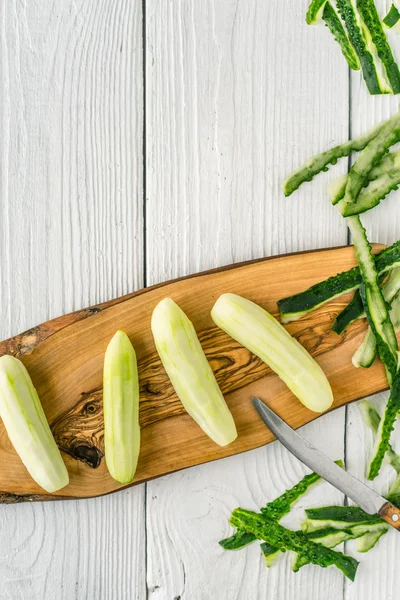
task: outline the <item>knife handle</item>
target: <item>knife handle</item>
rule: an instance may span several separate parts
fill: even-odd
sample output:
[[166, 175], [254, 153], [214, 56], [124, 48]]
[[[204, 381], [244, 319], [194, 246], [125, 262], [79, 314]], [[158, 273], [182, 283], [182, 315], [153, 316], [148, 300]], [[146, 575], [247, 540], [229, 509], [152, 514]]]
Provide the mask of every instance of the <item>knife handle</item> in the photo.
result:
[[389, 502], [386, 502], [381, 508], [378, 512], [382, 519], [384, 520], [393, 527], [399, 531], [400, 531], [400, 510], [396, 506]]

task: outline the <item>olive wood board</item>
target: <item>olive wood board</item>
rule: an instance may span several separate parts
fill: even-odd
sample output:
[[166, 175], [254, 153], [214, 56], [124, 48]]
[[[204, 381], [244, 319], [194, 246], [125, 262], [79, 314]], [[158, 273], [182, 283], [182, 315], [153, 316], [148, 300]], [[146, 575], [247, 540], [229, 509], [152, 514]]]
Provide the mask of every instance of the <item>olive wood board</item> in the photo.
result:
[[[295, 429], [320, 416], [302, 405], [266, 365], [213, 324], [209, 313], [218, 296], [225, 292], [237, 293], [259, 304], [277, 316], [277, 300], [305, 289], [311, 285], [354, 266], [356, 262], [353, 248], [348, 246], [262, 259], [221, 268], [157, 285], [105, 303], [57, 318], [0, 343], [0, 355], [8, 353], [20, 358], [29, 371], [70, 474], [70, 485], [53, 494], [47, 494], [32, 480], [13, 448], [0, 422], [0, 502], [8, 503], [39, 500], [82, 498], [104, 495], [123, 488], [109, 476], [104, 459], [102, 398], [102, 371], [104, 354], [108, 343], [117, 329], [123, 329], [129, 336], [137, 352], [140, 386], [141, 450], [134, 485], [189, 467], [256, 448], [275, 439], [259, 417], [251, 401], [252, 396], [259, 396]], [[238, 438], [226, 447], [220, 447], [208, 438], [186, 412], [175, 394], [156, 352], [150, 328], [151, 314], [157, 303], [165, 297], [172, 297], [192, 320], [237, 425]], [[386, 389], [387, 385], [383, 368], [379, 360], [368, 370], [354, 369], [350, 358], [366, 332], [366, 320], [355, 321], [340, 337], [330, 330], [333, 320], [352, 295], [348, 294], [327, 304], [299, 320], [288, 325], [288, 329], [320, 363], [332, 386], [335, 400], [332, 409]], [[384, 246], [374, 245], [375, 252]]]

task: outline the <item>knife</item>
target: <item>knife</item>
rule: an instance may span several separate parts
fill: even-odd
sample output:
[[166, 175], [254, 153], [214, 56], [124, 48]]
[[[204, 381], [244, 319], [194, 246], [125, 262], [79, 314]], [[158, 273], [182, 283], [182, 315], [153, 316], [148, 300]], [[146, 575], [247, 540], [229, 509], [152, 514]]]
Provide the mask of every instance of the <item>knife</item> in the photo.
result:
[[258, 398], [253, 398], [254, 405], [266, 425], [275, 436], [288, 450], [308, 467], [351, 499], [368, 514], [378, 513], [384, 521], [400, 531], [400, 510], [395, 506], [342, 468], [316, 448], [307, 440], [288, 425]]

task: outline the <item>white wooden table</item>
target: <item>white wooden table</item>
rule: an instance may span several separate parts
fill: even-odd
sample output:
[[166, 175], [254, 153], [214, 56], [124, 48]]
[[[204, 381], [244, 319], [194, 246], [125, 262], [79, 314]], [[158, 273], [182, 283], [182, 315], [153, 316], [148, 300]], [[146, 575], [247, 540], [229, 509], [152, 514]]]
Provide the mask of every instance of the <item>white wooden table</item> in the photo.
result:
[[[396, 110], [398, 98], [369, 98], [358, 74], [350, 74], [336, 44], [324, 27], [312, 29], [303, 23], [307, 0], [112, 0], [3, 0], [0, 4], [0, 151], [0, 286], [1, 308], [0, 335], [3, 339], [50, 318], [164, 280], [237, 261], [293, 251], [347, 244], [348, 236], [344, 222], [328, 201], [325, 188], [328, 179], [346, 171], [345, 161], [286, 200], [279, 189], [284, 176], [312, 154], [369, 128]], [[224, 553], [217, 542], [230, 531], [227, 520], [231, 510], [239, 505], [256, 509], [299, 480], [306, 469], [276, 443], [256, 451], [178, 473], [111, 496], [93, 500], [0, 507], [0, 600], [255, 600], [388, 600], [400, 597], [396, 580], [400, 539], [394, 532], [384, 537], [375, 550], [363, 557], [356, 582], [352, 585], [336, 570], [307, 566], [294, 576], [288, 556], [267, 571], [256, 544], [239, 553]], [[361, 422], [356, 405], [337, 411], [304, 428], [306, 435], [334, 458], [345, 457], [348, 470], [362, 478], [371, 440]], [[399, 193], [393, 195], [364, 219], [372, 240], [389, 243], [400, 237]], [[303, 505], [344, 502], [342, 495], [325, 483], [301, 502], [292, 519], [300, 518]], [[393, 474], [386, 466], [374, 486], [384, 492]], [[392, 36], [400, 58], [400, 39]]]

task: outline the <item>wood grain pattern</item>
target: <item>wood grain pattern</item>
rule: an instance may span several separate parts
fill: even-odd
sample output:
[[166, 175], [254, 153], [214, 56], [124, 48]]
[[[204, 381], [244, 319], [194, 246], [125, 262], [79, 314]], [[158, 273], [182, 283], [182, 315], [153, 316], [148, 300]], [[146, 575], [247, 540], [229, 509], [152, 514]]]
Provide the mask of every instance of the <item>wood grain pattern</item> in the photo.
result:
[[[143, 286], [143, 246], [142, 193], [143, 139], [142, 2], [137, 0], [96, 1], [44, 0], [10, 1], [0, 3], [0, 290], [1, 304], [0, 339], [5, 339], [53, 317], [118, 296]], [[0, 522], [2, 537], [0, 556], [0, 596], [2, 600], [143, 599], [146, 593], [145, 572], [145, 515], [143, 486], [119, 494], [85, 502], [41, 503], [0, 506]]]
[[[57, 498], [98, 496], [121, 488], [108, 474], [104, 461], [102, 397], [102, 374], [105, 349], [116, 329], [123, 329], [130, 337], [137, 351], [140, 386], [140, 423], [142, 432], [141, 451], [134, 483], [139, 483], [167, 473], [257, 447], [274, 439], [260, 420], [250, 402], [251, 395], [263, 396], [293, 426], [301, 426], [317, 416], [294, 400], [288, 389], [271, 370], [212, 324], [210, 312], [215, 299], [223, 292], [230, 291], [243, 295], [273, 312], [279, 297], [290, 295], [341, 271], [347, 270], [356, 264], [352, 247], [303, 253], [252, 262], [239, 266], [218, 270], [154, 287], [85, 313], [87, 317], [82, 319], [82, 311], [61, 320], [70, 324], [59, 329], [58, 319], [53, 322], [55, 332], [48, 336], [52, 324], [43, 325], [47, 338], [36, 328], [37, 344], [33, 344], [31, 332], [25, 347], [23, 334], [15, 348], [31, 375], [58, 444], [65, 454], [70, 476], [70, 485], [53, 495]], [[191, 318], [236, 421], [239, 437], [230, 445], [222, 449], [214, 444], [189, 417], [176, 396], [155, 350], [150, 328], [151, 311], [161, 299], [171, 296]], [[367, 326], [361, 320], [341, 338], [330, 330], [333, 319], [346, 301], [346, 296], [343, 301], [327, 304], [318, 311], [288, 326], [289, 331], [319, 360], [332, 385], [336, 407], [385, 388], [386, 382], [382, 366], [378, 363], [355, 385], [360, 376], [351, 363], [351, 357]], [[4, 427], [0, 426], [0, 480], [1, 500], [7, 501], [7, 493], [11, 494], [10, 501], [36, 499], [41, 490], [27, 475], [6, 434]], [[13, 347], [12, 341], [5, 341], [0, 347], [0, 355]]]

